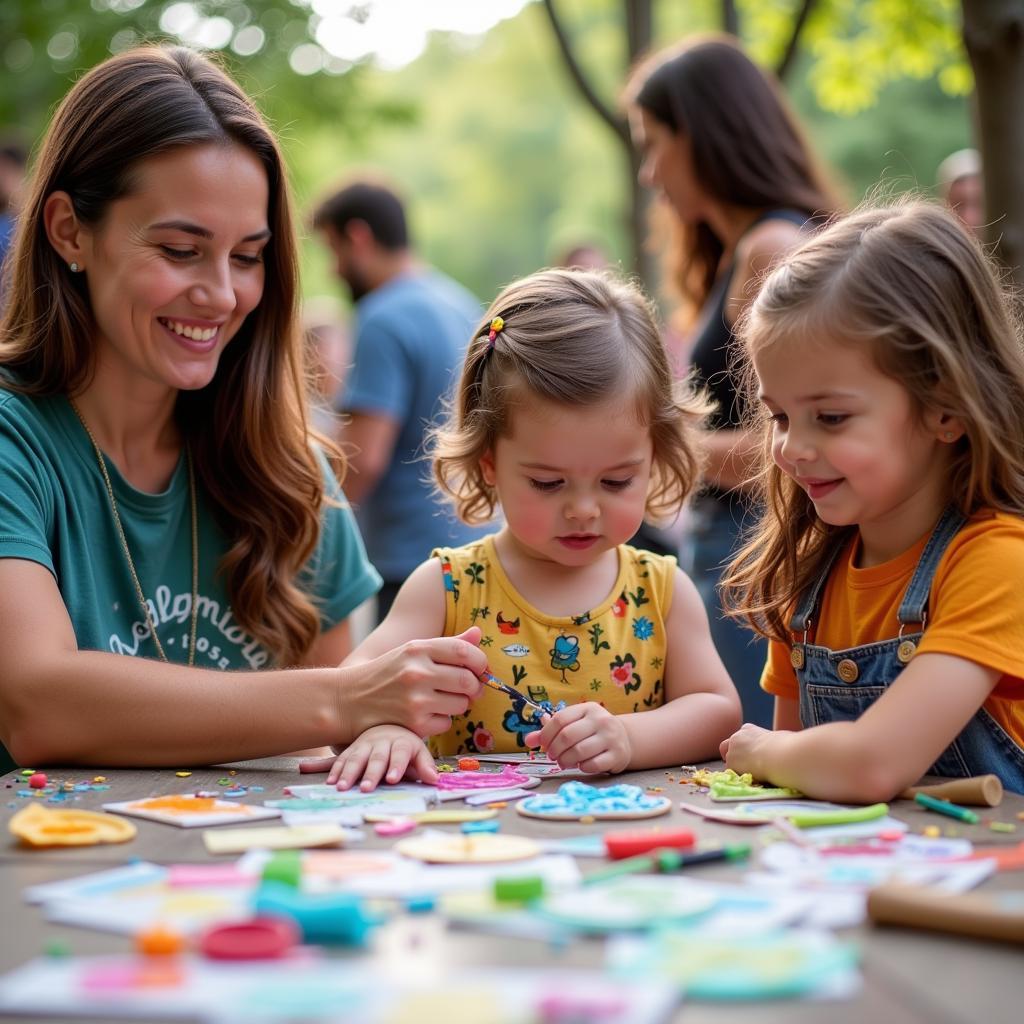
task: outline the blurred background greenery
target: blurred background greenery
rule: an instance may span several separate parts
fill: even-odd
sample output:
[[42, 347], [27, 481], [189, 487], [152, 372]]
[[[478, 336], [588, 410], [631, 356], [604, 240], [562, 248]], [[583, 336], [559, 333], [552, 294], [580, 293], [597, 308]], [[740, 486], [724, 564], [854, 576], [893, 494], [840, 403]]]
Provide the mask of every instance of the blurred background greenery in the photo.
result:
[[[142, 41], [172, 39], [219, 52], [280, 133], [303, 216], [326, 190], [357, 168], [380, 170], [407, 194], [418, 252], [488, 301], [504, 282], [552, 261], [575, 242], [594, 241], [631, 268], [629, 164], [620, 139], [583, 99], [568, 73], [544, 4], [536, 0], [150, 0], [0, 0], [0, 130], [34, 146], [55, 104], [79, 74], [109, 54]], [[831, 163], [852, 204], [882, 181], [889, 190], [931, 189], [937, 165], [949, 152], [971, 144], [971, 77], [960, 40], [959, 5], [951, 0], [561, 0], [555, 6], [585, 77], [612, 113], [629, 61], [626, 25], [638, 16], [649, 18], [650, 41], [658, 47], [692, 31], [733, 28], [766, 66], [777, 67], [800, 28], [784, 82], [820, 154]], [[338, 293], [323, 250], [304, 226], [304, 294]]]

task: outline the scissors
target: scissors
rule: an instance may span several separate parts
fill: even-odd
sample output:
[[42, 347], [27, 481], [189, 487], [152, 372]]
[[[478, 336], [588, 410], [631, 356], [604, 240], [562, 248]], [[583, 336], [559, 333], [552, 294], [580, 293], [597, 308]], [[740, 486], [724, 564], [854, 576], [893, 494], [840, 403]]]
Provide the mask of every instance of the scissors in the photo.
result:
[[520, 702], [532, 708], [537, 715], [548, 716], [552, 713], [548, 709], [502, 681], [488, 671], [480, 677], [484, 685], [502, 692], [515, 702]]

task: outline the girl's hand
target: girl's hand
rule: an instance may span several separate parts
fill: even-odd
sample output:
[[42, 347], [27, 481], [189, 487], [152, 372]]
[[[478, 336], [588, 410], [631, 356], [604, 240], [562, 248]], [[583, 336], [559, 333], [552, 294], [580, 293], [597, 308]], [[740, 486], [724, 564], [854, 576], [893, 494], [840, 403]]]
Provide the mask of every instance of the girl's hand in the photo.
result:
[[578, 767], [582, 771], [589, 774], [625, 771], [631, 760], [632, 752], [625, 726], [617, 717], [596, 702], [584, 702], [563, 709], [548, 718], [540, 730], [527, 734], [524, 739], [528, 746], [538, 746], [562, 768]]
[[764, 779], [768, 767], [765, 763], [765, 753], [775, 733], [770, 730], [759, 727], [747, 722], [736, 732], [720, 744], [720, 753], [727, 766], [740, 774], [749, 772], [757, 779]]
[[391, 785], [405, 779], [432, 784], [438, 780], [433, 758], [420, 737], [401, 726], [382, 725], [368, 729], [337, 756], [302, 763], [299, 770], [304, 773], [328, 771], [327, 784], [337, 784], [338, 790], [348, 790], [362, 777], [359, 787], [362, 792], [373, 791], [382, 779]]
[[387, 723], [397, 723], [406, 727], [418, 737], [442, 733], [450, 727], [452, 716], [463, 714], [483, 689], [479, 677], [488, 669], [487, 657], [478, 647], [481, 633], [478, 627], [472, 627], [457, 637], [411, 640], [369, 661], [343, 667], [339, 701], [340, 719], [349, 735], [360, 735], [372, 727]]

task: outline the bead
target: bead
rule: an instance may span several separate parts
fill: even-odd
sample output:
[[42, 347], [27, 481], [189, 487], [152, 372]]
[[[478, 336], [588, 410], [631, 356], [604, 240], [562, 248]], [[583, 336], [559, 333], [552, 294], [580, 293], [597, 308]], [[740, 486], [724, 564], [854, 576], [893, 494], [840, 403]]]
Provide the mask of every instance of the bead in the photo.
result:
[[500, 877], [494, 880], [493, 898], [498, 902], [513, 902], [520, 903], [541, 898], [544, 894], [545, 889], [543, 877], [538, 876], [520, 876], [516, 877]]
[[135, 947], [138, 952], [146, 956], [168, 956], [177, 954], [185, 950], [185, 940], [182, 934], [172, 929], [160, 925], [156, 925], [135, 935]]
[[32, 789], [44, 789], [48, 782], [48, 778], [46, 774], [42, 772], [36, 772], [29, 777], [28, 784]]

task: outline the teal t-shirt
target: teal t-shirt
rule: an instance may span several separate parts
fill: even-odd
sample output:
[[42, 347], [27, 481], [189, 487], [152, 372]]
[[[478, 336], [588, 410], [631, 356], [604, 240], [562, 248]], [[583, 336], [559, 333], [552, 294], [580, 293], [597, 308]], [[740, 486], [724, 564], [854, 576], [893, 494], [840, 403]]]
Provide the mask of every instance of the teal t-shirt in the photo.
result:
[[[157, 656], [113, 519], [108, 493], [90, 440], [65, 397], [32, 398], [0, 389], [0, 557], [35, 561], [53, 572], [74, 627], [79, 648], [152, 658]], [[192, 560], [188, 470], [183, 456], [165, 492], [152, 495], [132, 488], [110, 461], [106, 462], [127, 542], [164, 651], [171, 661], [187, 663], [191, 620]], [[196, 667], [253, 671], [273, 664], [271, 654], [234, 619], [223, 577], [215, 570], [230, 545], [200, 485], [197, 496], [199, 567]], [[369, 563], [349, 507], [324, 504], [320, 541], [303, 574], [303, 585], [318, 606], [324, 631], [341, 621], [380, 587], [380, 577]], [[321, 456], [327, 493], [343, 502], [343, 494], [325, 459]]]

